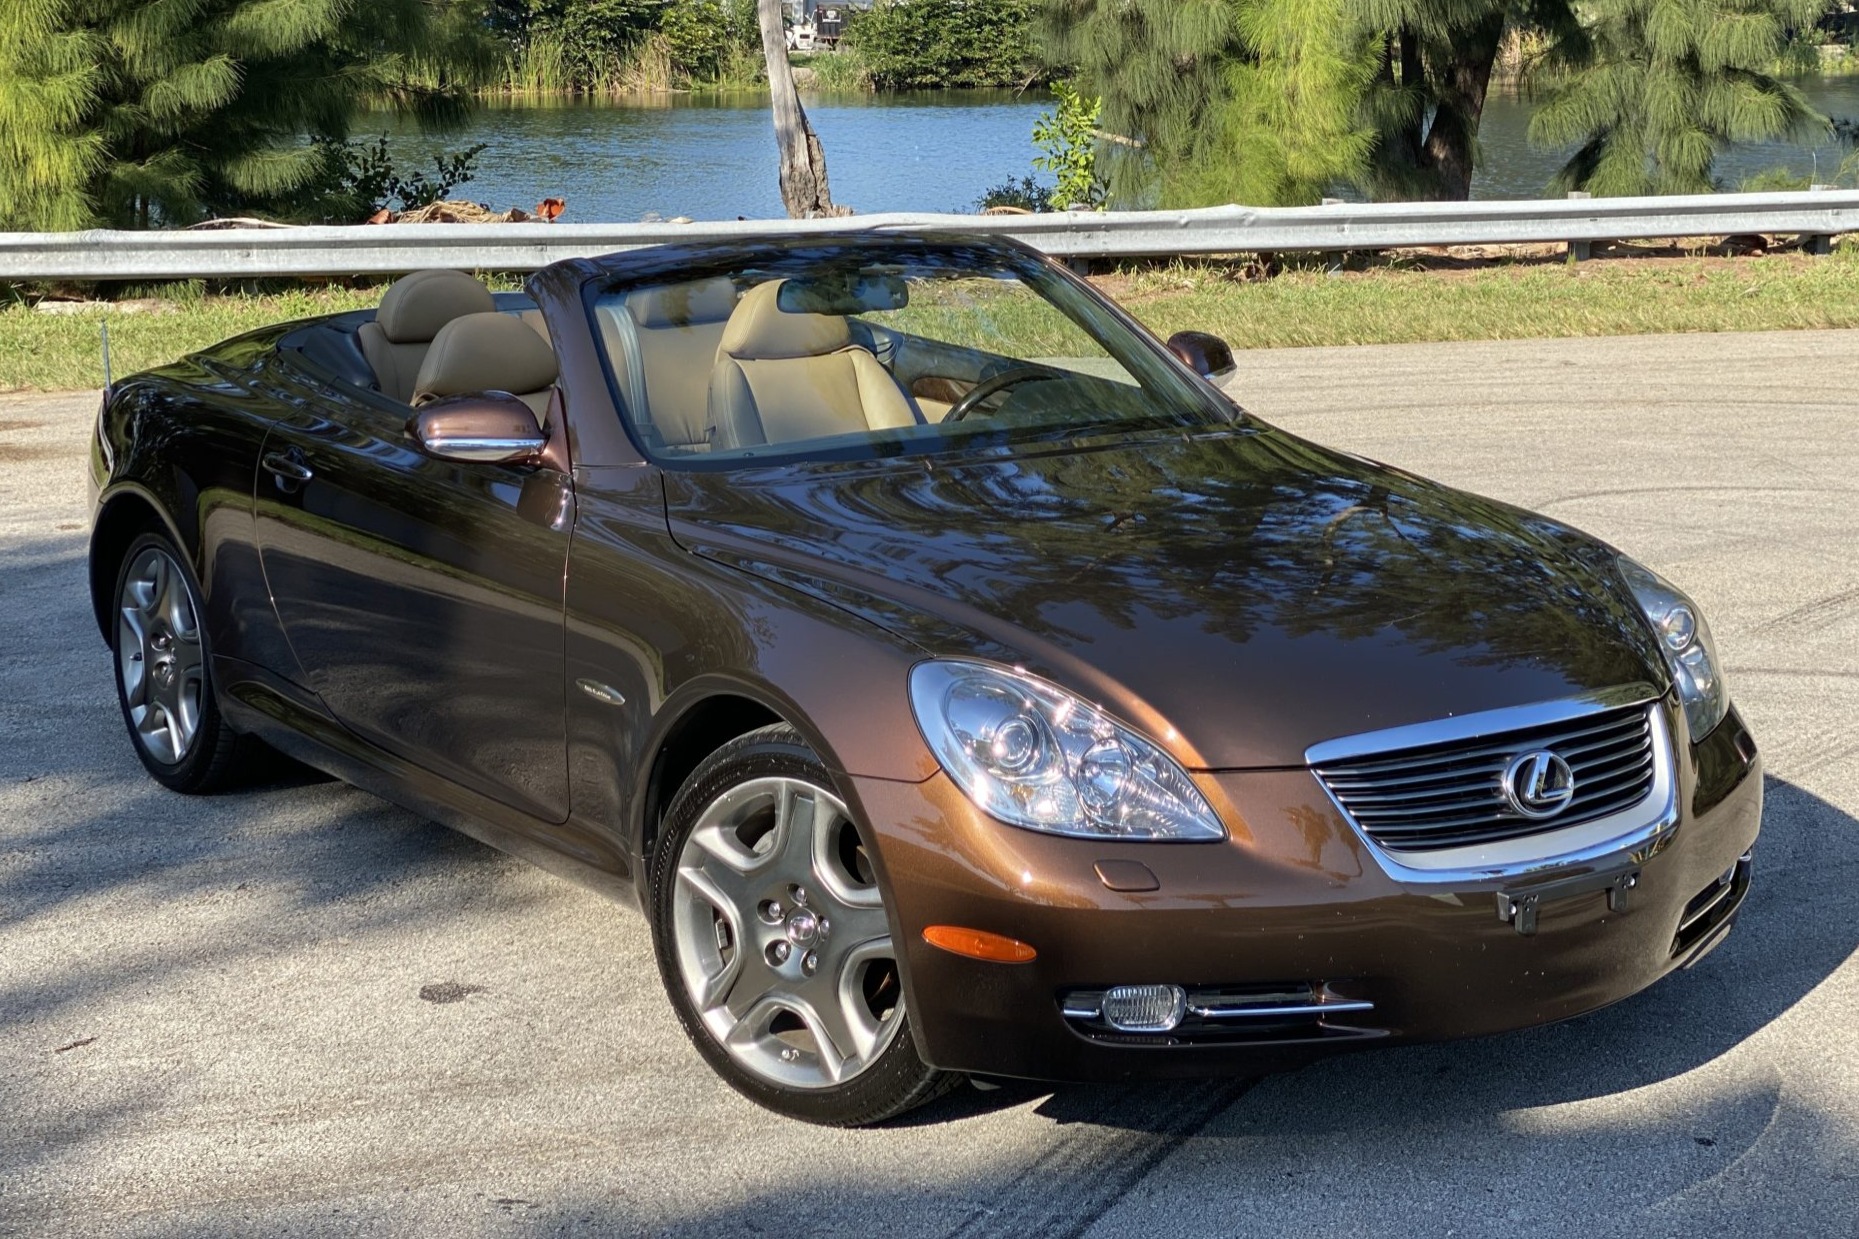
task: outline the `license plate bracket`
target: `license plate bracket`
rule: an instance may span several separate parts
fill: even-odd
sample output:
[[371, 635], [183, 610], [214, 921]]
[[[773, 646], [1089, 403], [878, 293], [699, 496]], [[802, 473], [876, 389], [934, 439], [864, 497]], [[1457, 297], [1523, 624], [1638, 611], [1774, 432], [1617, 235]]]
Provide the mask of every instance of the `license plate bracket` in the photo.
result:
[[1537, 930], [1539, 910], [1544, 903], [1605, 891], [1610, 911], [1621, 915], [1629, 911], [1632, 891], [1637, 887], [1641, 874], [1638, 866], [1593, 873], [1581, 874], [1524, 887], [1497, 891], [1495, 895], [1498, 919], [1509, 924], [1522, 936], [1533, 936]]

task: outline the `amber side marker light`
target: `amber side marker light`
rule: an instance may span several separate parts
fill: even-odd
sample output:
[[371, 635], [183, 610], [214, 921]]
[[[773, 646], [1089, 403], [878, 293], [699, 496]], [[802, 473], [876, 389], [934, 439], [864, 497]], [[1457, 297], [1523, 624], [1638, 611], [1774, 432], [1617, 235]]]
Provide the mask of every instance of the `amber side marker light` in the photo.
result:
[[945, 925], [933, 925], [922, 931], [925, 941], [938, 948], [966, 957], [992, 962], [1015, 963], [1027, 962], [1036, 958], [1036, 951], [1032, 946], [1014, 939], [984, 931]]

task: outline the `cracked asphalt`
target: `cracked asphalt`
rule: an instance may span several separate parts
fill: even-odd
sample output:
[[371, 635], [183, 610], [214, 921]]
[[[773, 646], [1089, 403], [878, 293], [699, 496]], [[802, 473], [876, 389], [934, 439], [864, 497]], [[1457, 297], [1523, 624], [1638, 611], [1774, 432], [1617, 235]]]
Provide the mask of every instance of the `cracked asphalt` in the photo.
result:
[[1364, 1054], [1272, 1078], [1163, 1087], [965, 1090], [881, 1131], [840, 1132], [798, 1126], [755, 1109], [713, 1078], [675, 1028], [639, 917], [360, 792], [303, 777], [221, 798], [181, 799], [147, 781], [129, 750], [85, 597], [82, 463], [95, 394], [0, 397], [0, 1234], [198, 1236], [253, 1234], [1118, 1236], [1125, 1235], [1859, 1235], [1859, 342], [1858, 332], [1462, 344], [1241, 353], [1234, 390], [1253, 411], [1298, 433], [1570, 520], [1638, 556], [1691, 591], [1711, 617], [1738, 702], [1766, 752], [1769, 797], [1754, 889], [1735, 935], [1703, 963], [1618, 1006], [1562, 1025], [1484, 1040]]

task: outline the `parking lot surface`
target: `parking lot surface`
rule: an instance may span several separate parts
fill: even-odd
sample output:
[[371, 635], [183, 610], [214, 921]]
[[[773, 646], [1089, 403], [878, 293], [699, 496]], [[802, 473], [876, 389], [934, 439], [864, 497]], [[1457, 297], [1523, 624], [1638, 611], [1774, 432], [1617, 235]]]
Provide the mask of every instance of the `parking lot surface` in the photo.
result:
[[1738, 703], [1766, 752], [1768, 804], [1753, 893], [1731, 940], [1697, 967], [1613, 1008], [1559, 1026], [1477, 1041], [1364, 1054], [1260, 1081], [1133, 1087], [967, 1089], [880, 1131], [816, 1130], [768, 1115], [721, 1085], [683, 1039], [661, 993], [641, 918], [344, 785], [301, 778], [215, 799], [178, 798], [149, 782], [131, 754], [85, 594], [83, 458], [96, 395], [0, 397], [0, 1235], [428, 1234], [1069, 1236], [1178, 1235], [1859, 1235], [1859, 366], [1859, 333], [1799, 333], [1244, 352], [1232, 388], [1253, 411], [1298, 433], [1557, 516], [1606, 538], [1685, 586], [1710, 615]]

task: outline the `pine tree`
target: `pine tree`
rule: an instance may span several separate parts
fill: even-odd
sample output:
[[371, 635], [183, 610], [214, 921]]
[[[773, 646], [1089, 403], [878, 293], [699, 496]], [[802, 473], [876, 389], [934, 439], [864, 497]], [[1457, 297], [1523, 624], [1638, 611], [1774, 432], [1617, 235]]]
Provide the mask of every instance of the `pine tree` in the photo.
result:
[[1572, 37], [1579, 31], [1575, 0], [1377, 0], [1353, 0], [1358, 22], [1375, 33], [1380, 49], [1380, 66], [1365, 100], [1365, 114], [1376, 135], [1374, 157], [1362, 186], [1377, 198], [1459, 200], [1468, 198], [1478, 158], [1477, 135], [1499, 51], [1508, 29], [1519, 28], [1544, 32], [1553, 38]]
[[68, 0], [10, 0], [0, 8], [0, 228], [74, 229], [86, 225], [93, 218], [86, 187], [103, 157], [103, 134], [83, 126], [97, 95], [99, 41], [93, 33], [61, 25]]
[[487, 66], [481, 4], [466, 0], [9, 0], [0, 9], [0, 228], [67, 228], [97, 223], [130, 226], [191, 222], [205, 214], [257, 213], [288, 202], [332, 168], [329, 143], [344, 140], [361, 108], [381, 100], [435, 122], [456, 119], [469, 104], [469, 74]]
[[[1425, 150], [1425, 122], [1440, 110], [1429, 103], [1438, 93], [1409, 76], [1413, 109], [1378, 82], [1387, 65], [1380, 54], [1394, 39], [1374, 34], [1367, 4], [1423, 6], [1443, 0], [1047, 0], [1040, 31], [1049, 64], [1067, 66], [1081, 94], [1102, 98], [1106, 179], [1118, 204], [1202, 205], [1232, 201], [1271, 206], [1313, 202], [1341, 184], [1399, 180], [1426, 193], [1431, 170], [1405, 175], [1385, 167], [1383, 149], [1403, 149], [1402, 125], [1420, 131], [1412, 146]], [[1398, 22], [1408, 11], [1389, 8], [1380, 18]], [[1383, 106], [1374, 113], [1364, 103], [1375, 91]], [[1449, 109], [1439, 139], [1454, 127]]]
[[1729, 142], [1772, 140], [1797, 130], [1825, 131], [1829, 122], [1815, 113], [1797, 89], [1765, 72], [1782, 58], [1790, 30], [1811, 26], [1825, 7], [1819, 0], [1586, 0], [1587, 23], [1558, 41], [1544, 82], [1545, 101], [1531, 120], [1531, 140], [1544, 146], [1577, 146], [1551, 186], [1553, 193], [1580, 188], [1602, 196], [1709, 192], [1717, 188], [1712, 172], [1716, 154]]
[[1065, 67], [1081, 97], [1102, 99], [1101, 125], [1111, 137], [1103, 152], [1103, 170], [1114, 204], [1140, 204], [1157, 174], [1191, 165], [1207, 137], [1210, 118], [1225, 105], [1227, 66], [1244, 53], [1234, 0], [1046, 0], [1037, 26], [1048, 64]]
[[1245, 53], [1228, 61], [1223, 74], [1224, 97], [1209, 113], [1192, 159], [1161, 171], [1162, 200], [1168, 204], [1245, 203], [1259, 205], [1313, 204], [1339, 187], [1367, 175], [1374, 137], [1361, 118], [1361, 101], [1378, 66], [1373, 43], [1345, 11], [1350, 0], [1238, 0], [1234, 19]]

